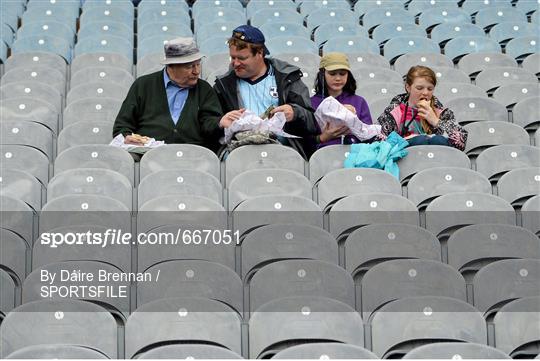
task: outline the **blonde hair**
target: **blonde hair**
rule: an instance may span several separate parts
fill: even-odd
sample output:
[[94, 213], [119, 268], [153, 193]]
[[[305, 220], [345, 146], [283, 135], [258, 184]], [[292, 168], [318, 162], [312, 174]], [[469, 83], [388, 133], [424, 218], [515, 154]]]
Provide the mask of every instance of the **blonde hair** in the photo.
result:
[[[436, 73], [430, 68], [425, 66], [418, 65], [412, 66], [409, 70], [406, 75], [405, 81], [408, 86], [412, 86], [415, 79], [420, 77], [425, 78], [435, 86], [436, 86], [437, 82]], [[424, 131], [428, 134], [432, 133], [431, 127], [425, 119], [421, 118], [421, 124]], [[437, 112], [434, 104], [434, 99], [432, 96], [430, 103], [430, 105], [434, 112]]]

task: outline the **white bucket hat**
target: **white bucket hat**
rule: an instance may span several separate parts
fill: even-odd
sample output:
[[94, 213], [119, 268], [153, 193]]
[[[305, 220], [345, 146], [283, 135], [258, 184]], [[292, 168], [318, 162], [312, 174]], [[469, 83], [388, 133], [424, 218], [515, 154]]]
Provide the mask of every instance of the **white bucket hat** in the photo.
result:
[[193, 38], [180, 37], [169, 41], [164, 45], [164, 49], [165, 57], [160, 63], [164, 65], [175, 64], [183, 64], [192, 62], [200, 59], [204, 57], [204, 56], [199, 50]]

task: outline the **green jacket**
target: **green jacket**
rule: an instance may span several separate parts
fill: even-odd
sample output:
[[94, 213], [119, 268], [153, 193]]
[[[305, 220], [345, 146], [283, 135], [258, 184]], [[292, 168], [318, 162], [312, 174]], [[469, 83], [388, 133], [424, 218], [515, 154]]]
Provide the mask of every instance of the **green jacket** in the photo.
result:
[[115, 120], [113, 128], [113, 138], [119, 134], [127, 135], [134, 133], [164, 141], [168, 144], [177, 143], [186, 143], [200, 145], [215, 151], [219, 148], [219, 138], [224, 134], [218, 124], [222, 114], [220, 103], [212, 87], [205, 81], [200, 79], [195, 87], [190, 90], [184, 107], [176, 126], [171, 118], [163, 77], [163, 70], [155, 72], [138, 78], [132, 85], [125, 99]]

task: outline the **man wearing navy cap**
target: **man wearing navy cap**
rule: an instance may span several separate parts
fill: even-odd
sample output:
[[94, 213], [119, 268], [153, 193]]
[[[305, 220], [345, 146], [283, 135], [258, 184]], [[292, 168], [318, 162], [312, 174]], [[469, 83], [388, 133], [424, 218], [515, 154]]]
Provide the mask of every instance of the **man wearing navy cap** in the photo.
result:
[[[301, 70], [297, 67], [275, 58], [265, 58], [269, 53], [265, 45], [265, 37], [259, 29], [248, 25], [241, 25], [235, 29], [228, 41], [232, 69], [226, 74], [217, 78], [214, 86], [224, 112], [222, 123], [229, 125], [240, 117], [246, 108], [258, 114], [263, 114], [269, 107], [273, 107], [270, 115], [279, 112], [284, 112], [287, 122], [283, 129], [288, 133], [302, 137], [318, 134], [308, 89], [301, 80], [302, 74]], [[296, 149], [307, 159], [313, 150], [305, 146], [303, 140], [295, 140], [289, 139], [288, 143]]]

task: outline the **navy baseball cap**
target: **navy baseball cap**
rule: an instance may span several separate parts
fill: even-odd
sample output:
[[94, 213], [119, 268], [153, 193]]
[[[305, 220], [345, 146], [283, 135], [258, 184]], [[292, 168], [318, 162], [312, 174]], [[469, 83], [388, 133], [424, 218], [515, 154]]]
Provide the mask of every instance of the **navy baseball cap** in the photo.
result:
[[262, 32], [258, 28], [248, 25], [241, 25], [234, 29], [232, 33], [232, 38], [238, 39], [252, 44], [263, 45], [264, 49], [264, 54], [268, 56], [269, 52], [265, 45], [265, 38]]

